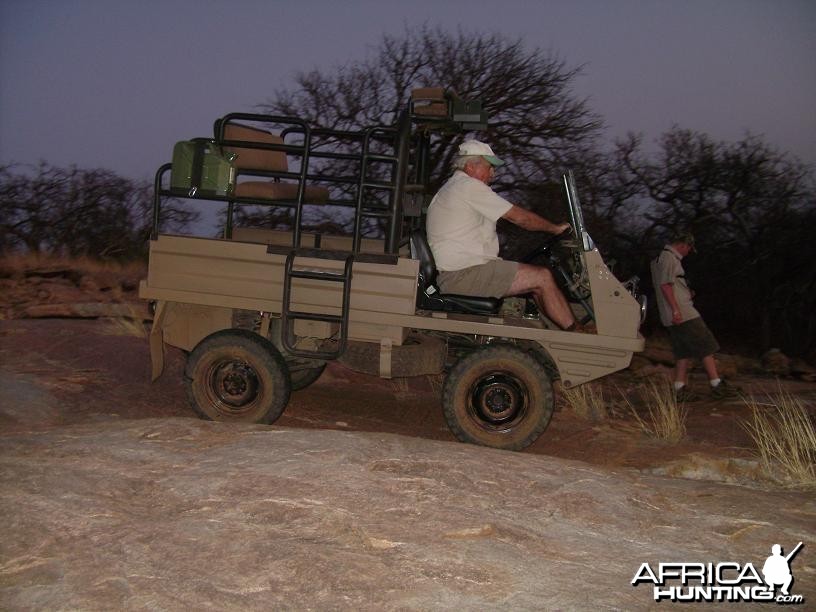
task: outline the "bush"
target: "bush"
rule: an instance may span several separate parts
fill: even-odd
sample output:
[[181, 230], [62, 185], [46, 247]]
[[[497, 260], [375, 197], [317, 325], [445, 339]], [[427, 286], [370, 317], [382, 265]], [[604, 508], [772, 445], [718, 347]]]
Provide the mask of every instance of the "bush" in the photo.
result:
[[783, 479], [795, 485], [816, 486], [816, 430], [812, 419], [801, 401], [784, 390], [780, 386], [776, 394], [768, 396], [765, 402], [760, 402], [752, 395], [743, 400], [751, 410], [751, 418], [742, 423], [756, 446], [763, 469], [769, 477]]

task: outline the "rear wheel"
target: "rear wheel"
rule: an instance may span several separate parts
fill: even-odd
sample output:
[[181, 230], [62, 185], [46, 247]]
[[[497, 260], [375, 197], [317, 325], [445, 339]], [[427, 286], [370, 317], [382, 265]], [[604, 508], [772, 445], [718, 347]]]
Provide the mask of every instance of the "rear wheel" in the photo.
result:
[[459, 440], [506, 450], [520, 450], [532, 444], [546, 429], [552, 416], [554, 403], [551, 381], [541, 363], [532, 356], [516, 347], [507, 345], [495, 345], [480, 349], [463, 358], [454, 365], [445, 381], [442, 400], [444, 417], [450, 429]]
[[262, 423], [271, 423], [278, 419], [285, 409], [290, 393], [290, 382], [285, 361], [272, 343], [252, 332], [239, 329], [230, 329], [217, 332], [202, 340], [189, 355], [185, 370], [185, 380], [188, 398], [195, 412], [204, 419], [220, 421]]

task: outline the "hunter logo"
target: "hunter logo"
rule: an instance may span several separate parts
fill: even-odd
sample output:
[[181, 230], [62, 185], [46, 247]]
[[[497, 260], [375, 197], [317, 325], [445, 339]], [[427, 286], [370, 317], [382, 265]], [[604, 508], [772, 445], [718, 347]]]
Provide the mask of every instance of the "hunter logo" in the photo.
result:
[[774, 543], [760, 573], [752, 563], [741, 564], [737, 562], [703, 563], [683, 563], [679, 562], [659, 563], [656, 569], [646, 562], [640, 565], [631, 582], [634, 586], [644, 583], [652, 583], [654, 601], [693, 602], [775, 602], [781, 604], [804, 604], [804, 596], [789, 593], [794, 578], [789, 565], [804, 544], [800, 542], [784, 557], [782, 547]]

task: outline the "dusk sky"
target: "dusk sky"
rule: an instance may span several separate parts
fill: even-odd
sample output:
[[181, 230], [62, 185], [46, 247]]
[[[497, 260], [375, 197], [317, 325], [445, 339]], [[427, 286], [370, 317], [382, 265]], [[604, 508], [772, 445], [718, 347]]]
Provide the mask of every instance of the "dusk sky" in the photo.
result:
[[642, 132], [650, 142], [674, 124], [707, 133], [714, 138], [735, 141], [750, 132], [816, 166], [816, 3], [812, 0], [652, 0], [494, 1], [289, 0], [0, 0], [0, 163], [46, 161], [57, 166], [102, 167], [134, 179], [150, 179], [158, 166], [169, 160], [175, 141], [211, 134], [212, 120], [230, 111], [253, 111], [279, 88], [291, 87], [297, 70], [324, 69], [367, 57], [384, 33], [399, 34], [408, 26], [423, 24], [523, 38], [528, 47], [557, 53], [569, 67], [584, 65], [583, 73], [574, 83], [574, 92], [605, 120], [608, 141], [632, 131]]

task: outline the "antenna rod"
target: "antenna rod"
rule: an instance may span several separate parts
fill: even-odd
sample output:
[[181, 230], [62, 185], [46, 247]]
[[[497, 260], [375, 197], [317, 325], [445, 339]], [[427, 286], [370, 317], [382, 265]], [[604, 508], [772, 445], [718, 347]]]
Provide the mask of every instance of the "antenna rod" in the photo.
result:
[[800, 541], [796, 547], [785, 557], [787, 561], [791, 561], [790, 560], [798, 551], [802, 546], [803, 542]]

